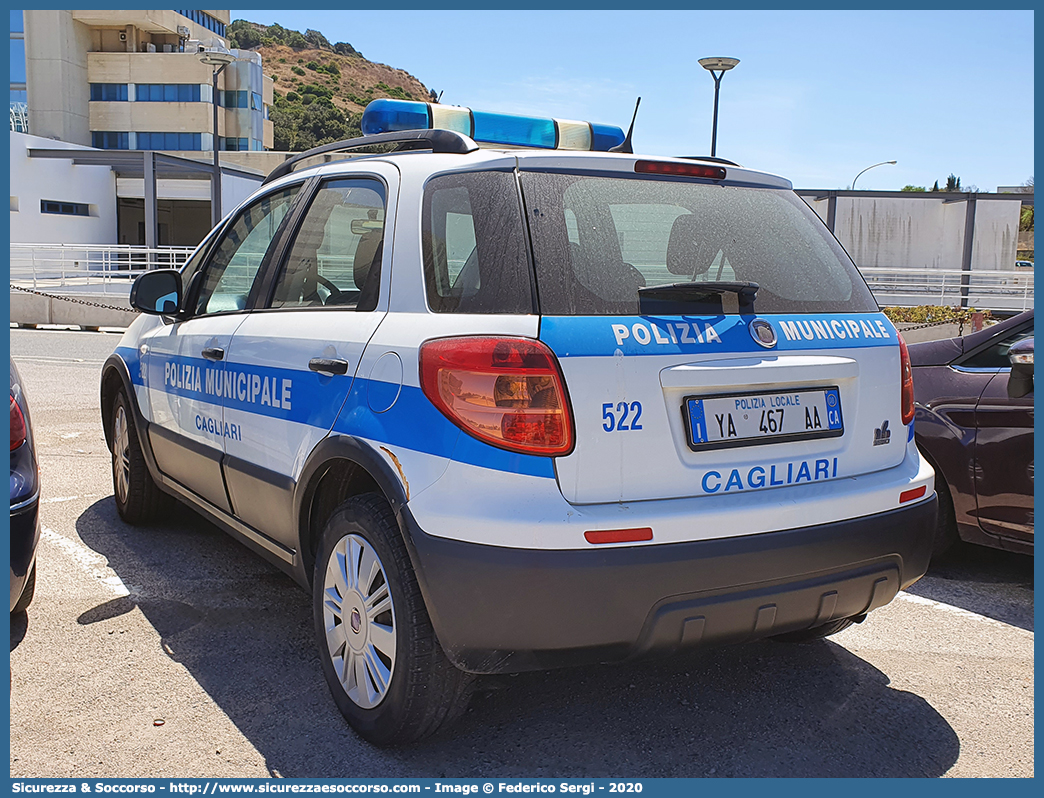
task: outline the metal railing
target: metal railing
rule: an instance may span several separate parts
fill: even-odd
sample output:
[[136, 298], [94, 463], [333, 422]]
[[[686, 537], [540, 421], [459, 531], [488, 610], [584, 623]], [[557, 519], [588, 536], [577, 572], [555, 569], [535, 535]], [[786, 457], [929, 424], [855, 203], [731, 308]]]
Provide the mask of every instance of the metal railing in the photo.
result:
[[[153, 248], [125, 245], [67, 245], [10, 243], [10, 279], [14, 284], [39, 290], [55, 290], [127, 293], [134, 278], [148, 268], [181, 268], [194, 249], [189, 247], [169, 247]], [[1034, 275], [1032, 271], [970, 271], [914, 268], [862, 267], [860, 271], [880, 304], [899, 306], [934, 305], [953, 306], [962, 304], [984, 310], [1017, 311], [1033, 307]], [[320, 263], [323, 271], [338, 272], [348, 270], [346, 259], [325, 255]]]
[[150, 248], [127, 245], [70, 245], [10, 243], [10, 279], [13, 284], [40, 290], [64, 289], [68, 291], [83, 291], [126, 294], [134, 278], [147, 269], [164, 268], [180, 268], [195, 248], [188, 247], [172, 247]]
[[864, 267], [859, 269], [880, 305], [901, 306], [937, 305], [946, 306], [966, 306], [984, 310], [1017, 311], [1032, 308], [1034, 303], [1034, 275], [1032, 271], [971, 271], [913, 268]]

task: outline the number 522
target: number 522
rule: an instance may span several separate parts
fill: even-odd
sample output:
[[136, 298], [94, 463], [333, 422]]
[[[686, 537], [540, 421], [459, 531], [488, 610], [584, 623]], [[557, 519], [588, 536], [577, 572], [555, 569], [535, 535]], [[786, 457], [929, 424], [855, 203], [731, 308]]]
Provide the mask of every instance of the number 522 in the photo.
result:
[[616, 403], [615, 408], [613, 403], [606, 403], [602, 405], [603, 431], [608, 432], [641, 430], [642, 426], [640, 422], [642, 407], [640, 402], [635, 401], [631, 403], [623, 402]]

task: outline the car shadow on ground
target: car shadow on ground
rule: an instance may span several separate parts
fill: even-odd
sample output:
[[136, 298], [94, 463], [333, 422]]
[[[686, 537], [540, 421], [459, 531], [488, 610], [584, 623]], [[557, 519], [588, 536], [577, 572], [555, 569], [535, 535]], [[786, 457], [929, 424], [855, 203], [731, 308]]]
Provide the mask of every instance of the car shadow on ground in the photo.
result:
[[1033, 630], [1034, 606], [1033, 556], [959, 542], [945, 554], [933, 559], [927, 575], [906, 590], [910, 593], [955, 606], [1029, 631]]
[[185, 668], [264, 758], [271, 774], [286, 777], [570, 777], [841, 776], [929, 777], [943, 774], [957, 761], [960, 740], [944, 718], [919, 695], [890, 687], [886, 674], [828, 640], [802, 646], [761, 642], [639, 662], [481, 679], [468, 712], [454, 727], [411, 747], [380, 751], [360, 740], [344, 722], [330, 697], [315, 652], [309, 597], [291, 580], [190, 511], [180, 507], [153, 529], [135, 529], [118, 520], [111, 496], [92, 505], [77, 519], [77, 533], [86, 544], [103, 555], [132, 592], [82, 613], [79, 624], [101, 624], [138, 606], [160, 635], [163, 650]]

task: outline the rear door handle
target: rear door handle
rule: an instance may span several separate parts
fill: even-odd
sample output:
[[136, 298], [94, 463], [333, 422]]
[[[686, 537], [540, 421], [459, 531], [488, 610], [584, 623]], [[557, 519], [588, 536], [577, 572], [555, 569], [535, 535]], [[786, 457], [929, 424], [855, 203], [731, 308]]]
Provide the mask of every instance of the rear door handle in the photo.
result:
[[202, 351], [202, 356], [208, 360], [219, 361], [223, 359], [224, 355], [224, 349], [217, 347], [205, 347]]
[[340, 359], [320, 358], [312, 358], [309, 362], [309, 366], [310, 370], [323, 373], [336, 374], [342, 375], [347, 373], [349, 364], [347, 360]]

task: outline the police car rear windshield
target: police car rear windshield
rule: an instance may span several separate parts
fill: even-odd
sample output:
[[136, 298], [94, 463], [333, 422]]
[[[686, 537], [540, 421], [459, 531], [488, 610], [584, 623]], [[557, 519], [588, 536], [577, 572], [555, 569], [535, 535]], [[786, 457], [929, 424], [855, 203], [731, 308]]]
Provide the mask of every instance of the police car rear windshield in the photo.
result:
[[[756, 313], [877, 312], [877, 304], [849, 258], [809, 207], [791, 191], [702, 183], [690, 180], [537, 172], [522, 172], [521, 182], [531, 237], [540, 311], [544, 315], [638, 315], [640, 288], [676, 283], [757, 283]], [[693, 313], [739, 313], [735, 294], [693, 291]]]

